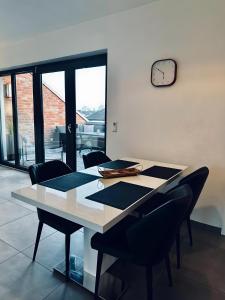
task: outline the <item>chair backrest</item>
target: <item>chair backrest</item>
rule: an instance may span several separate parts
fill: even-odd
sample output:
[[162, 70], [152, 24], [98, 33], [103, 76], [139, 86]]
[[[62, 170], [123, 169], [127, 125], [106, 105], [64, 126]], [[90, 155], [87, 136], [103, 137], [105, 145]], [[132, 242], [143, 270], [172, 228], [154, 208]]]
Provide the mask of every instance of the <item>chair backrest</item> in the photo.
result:
[[72, 172], [72, 169], [67, 165], [63, 162], [58, 160], [52, 160], [54, 161], [50, 161], [43, 163], [35, 164], [29, 167], [29, 173], [32, 184], [40, 183], [41, 182], [57, 177], [68, 174]]
[[127, 239], [130, 250], [139, 264], [153, 264], [158, 262], [165, 257], [165, 255], [169, 252], [176, 237], [176, 234], [181, 224], [192, 199], [192, 191], [188, 185], [184, 185], [178, 187], [168, 194], [168, 202], [154, 210], [128, 229], [127, 233]]
[[90, 167], [97, 166], [97, 165], [111, 161], [111, 160], [106, 154], [101, 151], [94, 151], [84, 155], [83, 156], [83, 160], [85, 169]]
[[185, 177], [179, 182], [179, 185], [187, 184], [189, 185], [191, 189], [193, 194], [193, 198], [190, 206], [188, 212], [188, 214], [191, 214], [196, 204], [204, 186], [206, 181], [209, 174], [209, 169], [206, 167], [202, 167], [198, 169]]

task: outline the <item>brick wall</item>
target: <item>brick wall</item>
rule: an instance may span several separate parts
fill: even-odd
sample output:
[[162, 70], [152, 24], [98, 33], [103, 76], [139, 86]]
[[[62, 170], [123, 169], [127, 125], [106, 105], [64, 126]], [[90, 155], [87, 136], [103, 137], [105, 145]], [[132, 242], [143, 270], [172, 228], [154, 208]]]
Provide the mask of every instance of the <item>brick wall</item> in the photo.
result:
[[33, 109], [33, 85], [32, 78], [31, 74], [27, 73], [29, 74], [21, 74], [16, 76], [16, 83], [17, 99], [18, 117], [19, 137], [22, 139], [26, 139], [28, 143], [34, 144], [34, 140]]
[[[13, 120], [12, 113], [12, 99], [11, 97], [7, 97], [4, 102], [5, 116], [5, 122], [6, 130], [6, 134], [8, 134], [10, 133], [10, 129], [12, 129], [12, 118]], [[3, 84], [11, 84], [11, 76], [6, 76], [4, 77], [3, 78]]]
[[50, 142], [50, 139], [52, 139], [56, 126], [66, 125], [65, 124], [65, 102], [63, 101], [47, 87], [43, 84], [43, 98], [44, 118], [44, 130], [45, 142]]
[[[16, 76], [17, 96], [18, 115], [19, 131], [20, 137], [25, 137], [30, 143], [34, 142], [33, 112], [33, 90], [32, 75], [28, 73], [26, 74], [20, 74]], [[65, 125], [65, 102], [49, 89], [47, 86], [43, 85], [43, 98], [44, 120], [44, 127], [45, 141], [50, 143], [53, 137], [56, 126], [60, 126]], [[7, 107], [6, 114], [6, 120], [12, 120], [12, 113], [9, 109], [11, 105], [11, 98], [5, 98], [5, 107]], [[76, 120], [77, 124], [84, 124], [85, 120], [78, 114], [76, 114]], [[10, 77], [4, 77], [4, 84], [10, 83]]]

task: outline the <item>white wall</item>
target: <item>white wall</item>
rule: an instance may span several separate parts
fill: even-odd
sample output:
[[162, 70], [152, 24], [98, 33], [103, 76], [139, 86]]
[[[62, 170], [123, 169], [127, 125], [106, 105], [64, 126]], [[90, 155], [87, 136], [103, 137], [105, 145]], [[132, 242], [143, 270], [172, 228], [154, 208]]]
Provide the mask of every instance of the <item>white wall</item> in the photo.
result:
[[[189, 165], [194, 168], [204, 165], [208, 165], [210, 169], [210, 176], [204, 192], [193, 214], [194, 219], [216, 226], [225, 228], [225, 20], [224, 16], [225, 6], [225, 0], [161, 0], [145, 6], [62, 30], [44, 34], [19, 43], [6, 46], [0, 50], [0, 68], [1, 68], [107, 48], [108, 52], [108, 120], [109, 124], [107, 140], [108, 154], [114, 157], [128, 155]], [[176, 59], [178, 63], [178, 79], [175, 85], [169, 88], [157, 89], [150, 85], [150, 71], [151, 65], [155, 60], [169, 57]], [[111, 133], [112, 121], [118, 121], [119, 127], [119, 133]]]

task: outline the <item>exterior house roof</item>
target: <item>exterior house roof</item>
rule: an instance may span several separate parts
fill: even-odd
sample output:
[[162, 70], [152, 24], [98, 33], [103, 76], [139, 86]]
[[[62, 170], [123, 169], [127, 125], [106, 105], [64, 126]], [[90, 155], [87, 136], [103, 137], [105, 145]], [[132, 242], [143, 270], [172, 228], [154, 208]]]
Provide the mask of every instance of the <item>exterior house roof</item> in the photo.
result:
[[105, 109], [101, 109], [101, 110], [95, 112], [88, 116], [88, 120], [91, 121], [105, 121]]
[[86, 117], [81, 113], [78, 111], [76, 111], [76, 114], [80, 116], [85, 122], [88, 122], [90, 120], [86, 118], [88, 117]]
[[[65, 102], [65, 96], [58, 91], [52, 86], [48, 83], [47, 84], [45, 80], [43, 83], [43, 84], [47, 89], [58, 97], [58, 99], [64, 102]], [[78, 111], [76, 111], [76, 114], [79, 115], [80, 118], [82, 119], [86, 122], [90, 121], [83, 115], [83, 114]]]
[[45, 80], [42, 80], [42, 84], [58, 97], [58, 98], [64, 102], [65, 102], [65, 93], [64, 93], [58, 89], [57, 89], [51, 84]]

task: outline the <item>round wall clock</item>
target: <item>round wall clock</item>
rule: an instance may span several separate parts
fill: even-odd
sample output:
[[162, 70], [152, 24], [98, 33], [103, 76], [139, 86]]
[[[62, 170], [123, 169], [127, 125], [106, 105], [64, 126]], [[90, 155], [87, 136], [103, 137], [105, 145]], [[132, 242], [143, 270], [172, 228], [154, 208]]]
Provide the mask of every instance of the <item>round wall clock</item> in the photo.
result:
[[158, 87], [165, 87], [173, 85], [175, 83], [177, 75], [177, 64], [175, 60], [171, 59], [162, 59], [164, 60], [159, 60], [154, 62], [151, 69], [151, 82], [153, 86]]

